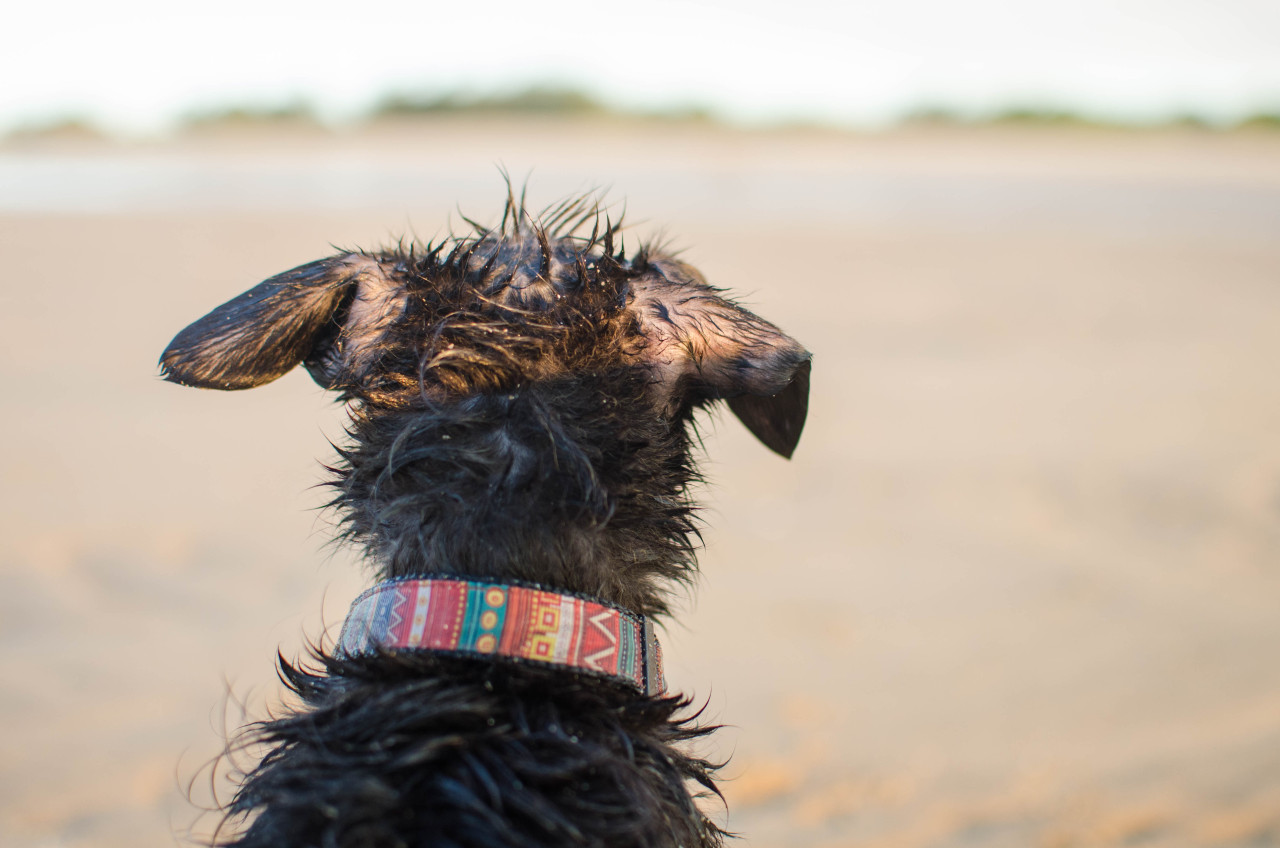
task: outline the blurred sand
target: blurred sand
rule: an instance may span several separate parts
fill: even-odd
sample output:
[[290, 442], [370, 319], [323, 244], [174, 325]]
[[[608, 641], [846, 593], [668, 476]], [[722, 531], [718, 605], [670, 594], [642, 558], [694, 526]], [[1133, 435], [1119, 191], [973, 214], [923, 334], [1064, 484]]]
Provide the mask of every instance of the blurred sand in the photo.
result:
[[773, 458], [727, 416], [710, 428], [704, 583], [665, 638], [670, 678], [723, 723], [713, 755], [730, 755], [727, 824], [754, 846], [1278, 846], [1280, 841], [1280, 135], [1027, 129], [906, 131], [861, 137], [803, 131], [747, 134], [704, 128], [490, 121], [385, 125], [333, 137], [300, 130], [214, 132], [169, 143], [117, 149], [75, 139], [0, 148], [0, 434], [0, 841], [7, 846], [159, 846], [210, 826], [184, 795], [205, 803], [222, 732], [276, 702], [274, 650], [293, 655], [337, 621], [365, 579], [347, 553], [328, 551], [317, 483], [342, 415], [301, 372], [254, 392], [231, 395], [184, 390], [156, 380], [154, 361], [175, 330], [264, 277], [344, 246], [437, 234], [454, 205], [484, 219], [498, 209], [497, 161], [519, 178], [531, 167], [534, 206], [590, 185], [611, 185], [644, 236], [664, 225], [692, 262], [806, 343], [817, 354], [809, 428], [793, 463]]

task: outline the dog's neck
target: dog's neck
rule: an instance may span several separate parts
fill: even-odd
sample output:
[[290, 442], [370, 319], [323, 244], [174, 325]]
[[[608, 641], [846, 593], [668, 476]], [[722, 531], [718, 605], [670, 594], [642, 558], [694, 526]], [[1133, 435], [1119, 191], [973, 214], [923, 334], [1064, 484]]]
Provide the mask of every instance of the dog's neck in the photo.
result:
[[454, 402], [396, 411], [355, 407], [349, 447], [342, 449], [335, 485], [347, 537], [364, 545], [384, 579], [432, 572], [494, 580], [522, 580], [597, 597], [643, 615], [662, 614], [669, 585], [688, 576], [695, 565], [691, 540], [696, 534], [687, 488], [694, 478], [685, 420], [665, 421], [652, 411], [642, 374], [620, 369], [617, 373], [539, 381], [506, 392], [473, 395]]

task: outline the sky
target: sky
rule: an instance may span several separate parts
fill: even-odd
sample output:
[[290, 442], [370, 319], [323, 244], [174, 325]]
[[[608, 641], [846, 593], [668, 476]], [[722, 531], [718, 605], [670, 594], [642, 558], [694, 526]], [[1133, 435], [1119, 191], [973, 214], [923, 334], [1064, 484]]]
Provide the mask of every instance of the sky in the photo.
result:
[[583, 89], [616, 107], [648, 109], [702, 107], [725, 119], [747, 123], [804, 120], [857, 126], [882, 125], [921, 107], [941, 107], [976, 116], [1015, 107], [1071, 109], [1107, 119], [1149, 121], [1189, 114], [1224, 123], [1258, 111], [1280, 112], [1280, 0], [963, 0], [826, 3], [813, 0], [693, 0], [623, 4], [569, 0], [499, 0], [447, 4], [421, 0], [368, 0], [358, 3], [222, 0], [211, 6], [168, 0], [50, 0], [6, 9], [6, 49], [0, 53], [0, 131], [77, 117], [127, 135], [164, 131], [186, 114], [238, 105], [269, 107], [304, 98], [332, 123], [357, 119], [388, 93], [511, 93], [538, 84]]

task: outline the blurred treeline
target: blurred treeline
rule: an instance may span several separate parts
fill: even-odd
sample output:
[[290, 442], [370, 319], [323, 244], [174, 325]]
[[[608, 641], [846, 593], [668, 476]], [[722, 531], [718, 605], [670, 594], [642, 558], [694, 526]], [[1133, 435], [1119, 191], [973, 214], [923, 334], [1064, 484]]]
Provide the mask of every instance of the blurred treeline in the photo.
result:
[[[734, 125], [709, 107], [694, 105], [657, 109], [626, 108], [611, 104], [587, 92], [569, 87], [536, 86], [509, 93], [450, 92], [446, 93], [397, 92], [386, 95], [357, 117], [343, 121], [345, 126], [382, 121], [470, 117], [557, 117], [628, 121], [717, 124]], [[1280, 108], [1252, 114], [1230, 123], [1215, 122], [1191, 113], [1159, 120], [1094, 115], [1068, 109], [1036, 105], [1016, 105], [989, 112], [968, 112], [941, 105], [921, 105], [907, 112], [895, 124], [899, 126], [1034, 126], [1129, 129], [1188, 128], [1212, 131], [1253, 130], [1280, 130]], [[265, 105], [227, 105], [192, 111], [180, 117], [177, 130], [290, 125], [326, 129], [334, 127], [309, 100], [298, 98]], [[104, 136], [109, 134], [86, 117], [68, 115], [16, 128], [7, 135], [12, 139], [52, 136]], [[821, 122], [784, 121], [766, 125], [770, 128], [838, 129], [843, 127]]]

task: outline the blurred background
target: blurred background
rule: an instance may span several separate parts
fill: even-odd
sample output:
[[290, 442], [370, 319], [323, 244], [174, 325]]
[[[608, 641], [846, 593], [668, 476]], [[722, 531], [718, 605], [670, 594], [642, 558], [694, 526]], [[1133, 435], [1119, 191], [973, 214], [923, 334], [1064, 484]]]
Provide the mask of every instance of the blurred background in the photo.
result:
[[367, 577], [349, 551], [331, 549], [320, 481], [344, 415], [301, 371], [247, 394], [199, 393], [160, 382], [154, 362], [176, 330], [265, 277], [344, 247], [440, 237], [461, 214], [492, 222], [505, 195], [498, 168], [527, 183], [534, 208], [597, 186], [628, 216], [633, 240], [666, 233], [690, 261], [816, 353], [809, 427], [792, 463], [768, 454], [728, 415], [707, 422], [704, 577], [665, 632], [669, 678], [724, 724], [708, 754], [731, 759], [715, 816], [752, 846], [1280, 846], [1280, 7], [1271, 0], [830, 4], [816, 2], [486, 3], [483, 8], [381, 0], [360, 5], [229, 0], [213, 8], [124, 0], [30, 4], [9, 10], [0, 79], [0, 835], [4, 846], [161, 846], [208, 834], [217, 817], [200, 812], [227, 789], [228, 766], [211, 767], [228, 734], [281, 702], [272, 662], [332, 633]]

